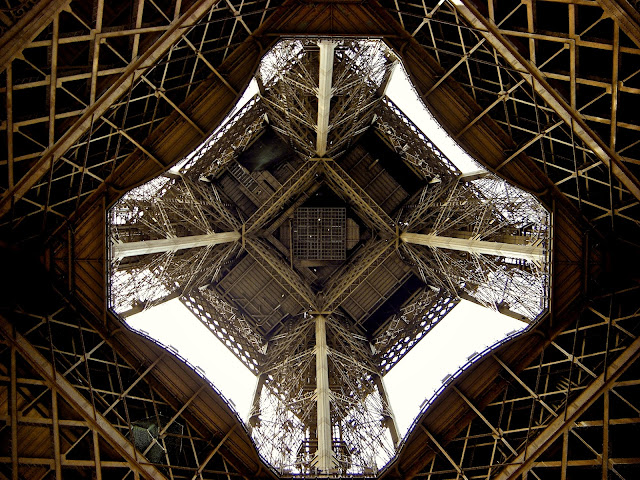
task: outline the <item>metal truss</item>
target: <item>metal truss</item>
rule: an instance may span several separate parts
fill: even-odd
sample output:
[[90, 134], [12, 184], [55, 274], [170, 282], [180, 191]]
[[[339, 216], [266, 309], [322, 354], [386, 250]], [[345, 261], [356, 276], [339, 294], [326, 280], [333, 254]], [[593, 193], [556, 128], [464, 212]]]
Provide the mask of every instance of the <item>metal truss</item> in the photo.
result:
[[377, 365], [384, 371], [388, 371], [395, 365], [434, 327], [460, 302], [457, 298], [443, 295], [438, 291], [430, 287], [424, 287], [415, 297], [412, 301], [402, 307], [398, 313], [394, 314], [382, 328], [376, 333], [372, 343], [375, 353]]
[[388, 215], [369, 195], [358, 183], [334, 161], [323, 161], [323, 170], [330, 185], [334, 186], [335, 190], [347, 198], [358, 210], [362, 215], [363, 219], [383, 236], [395, 235], [394, 222]]
[[247, 252], [286, 290], [296, 299], [302, 308], [306, 311], [313, 309], [317, 310], [316, 305], [317, 305], [316, 296], [304, 282], [298, 273], [287, 265], [283, 259], [261, 240], [257, 239], [246, 239]]
[[385, 96], [381, 105], [376, 111], [377, 116], [374, 125], [377, 131], [418, 175], [429, 181], [446, 180], [459, 174], [459, 170], [439, 149], [389, 98]]
[[258, 366], [263, 364], [266, 345], [262, 336], [256, 333], [256, 326], [252, 319], [248, 318], [227, 302], [224, 298], [211, 288], [201, 287], [187, 295], [181, 296], [181, 302], [208, 328], [254, 373], [258, 371]]
[[443, 75], [422, 97], [428, 105], [430, 95], [450, 78], [455, 79], [478, 104], [481, 110], [458, 131], [450, 132], [464, 143], [467, 132], [486, 116], [496, 122], [513, 140], [513, 146], [493, 168], [498, 172], [523, 153], [534, 160], [558, 188], [579, 207], [588, 218], [602, 229], [622, 228], [634, 230], [637, 225], [639, 144], [637, 138], [638, 124], [635, 112], [639, 92], [637, 88], [639, 47], [636, 27], [609, 2], [569, 2], [561, 4], [544, 0], [524, 3], [514, 1], [501, 4], [498, 9], [491, 1], [472, 4], [468, 2], [385, 2], [405, 29], [434, 57], [443, 69]]
[[[111, 209], [110, 216], [111, 243], [115, 245], [149, 245], [149, 241], [176, 240], [213, 233], [221, 225], [236, 222], [233, 216], [219, 214], [227, 212], [213, 188], [208, 188], [207, 182], [194, 182], [179, 176], [158, 178], [132, 191]], [[236, 249], [237, 244], [215, 246], [215, 241], [201, 247], [180, 250], [166, 249], [160, 253], [125, 257], [112, 255], [110, 266], [111, 277], [110, 296], [111, 307], [117, 312], [125, 315], [153, 306], [180, 295], [188, 294], [190, 290], [211, 282], [220, 274], [222, 264], [229, 259]]]
[[[270, 341], [267, 353], [268, 359], [263, 374], [266, 378], [259, 407], [254, 413], [253, 434], [260, 448], [274, 466], [284, 475], [309, 474], [318, 471], [315, 452], [318, 448], [317, 415], [314, 399], [318, 394], [316, 387], [316, 335], [314, 325], [317, 318], [307, 314], [295, 320], [285, 332]], [[397, 435], [389, 419], [393, 418], [384, 390], [378, 386], [380, 382], [372, 353], [365, 338], [353, 331], [348, 322], [338, 316], [327, 316], [326, 323], [328, 381], [331, 386], [330, 398], [332, 466], [331, 471], [337, 474], [375, 472], [375, 465], [383, 465], [394, 451], [391, 429]]]
[[336, 307], [342, 303], [349, 295], [393, 253], [393, 242], [386, 240], [372, 239], [357, 252], [349, 263], [344, 265], [335, 275], [333, 281], [325, 289], [320, 300], [322, 303], [322, 307], [320, 311], [327, 312], [334, 311]]
[[299, 197], [304, 190], [310, 188], [314, 181], [316, 176], [320, 169], [320, 164], [317, 162], [307, 161], [286, 181], [280, 187], [268, 200], [261, 205], [258, 209], [247, 221], [245, 225], [245, 230], [248, 235], [264, 227], [275, 219], [276, 214], [290, 201]]
[[[387, 81], [389, 57], [368, 41], [350, 51], [352, 42], [342, 41], [335, 51], [343, 60], [332, 72], [333, 91], [338, 97], [332, 104], [326, 148], [343, 148], [374, 120], [375, 130], [424, 181], [423, 188], [397, 208], [394, 220], [339, 162], [330, 158], [317, 158], [319, 100], [317, 93], [319, 61], [315, 44], [291, 39], [268, 55], [260, 68], [262, 96], [254, 98], [187, 160], [178, 174], [157, 181], [114, 207], [113, 240], [134, 243], [176, 238], [184, 245], [199, 244], [206, 234], [212, 243], [204, 247], [134, 257], [111, 264], [117, 273], [111, 292], [124, 295], [126, 307], [132, 311], [176, 296], [259, 377], [250, 418], [251, 432], [264, 456], [284, 475], [313, 474], [374, 474], [393, 454], [399, 439], [381, 377], [457, 304], [462, 294], [500, 311], [511, 310], [532, 320], [547, 307], [547, 263], [506, 257], [495, 249], [496, 257], [480, 254], [466, 245], [474, 241], [504, 245], [519, 244], [548, 248], [548, 214], [528, 195], [489, 175], [463, 176], [388, 99], [334, 124], [334, 119], [353, 110], [357, 95], [346, 95], [348, 85], [363, 98], [379, 98], [378, 88]], [[309, 285], [312, 275], [294, 262], [288, 250], [272, 234], [308, 198], [305, 193], [324, 184], [346, 202], [369, 228], [366, 241], [324, 286]], [[389, 259], [411, 263], [426, 285], [369, 339], [342, 306]], [[301, 157], [297, 170], [271, 175], [271, 195], [252, 195], [248, 185], [257, 184], [261, 173], [241, 169], [236, 159], [265, 129], [267, 118], [271, 128], [291, 142]], [[223, 289], [221, 271], [230, 276], [241, 262], [244, 267], [236, 282], [252, 272], [266, 277], [248, 295], [258, 295], [271, 279], [278, 286], [275, 295], [294, 304], [266, 329], [242, 309], [244, 302]], [[408, 244], [406, 233], [461, 240], [468, 248], [462, 251]], [[238, 241], [227, 247], [211, 245], [227, 235], [236, 230]], [[245, 203], [234, 208], [228, 196], [237, 185]], [[366, 70], [361, 85], [348, 83], [354, 74], [343, 69]], [[331, 135], [348, 125], [352, 132], [338, 140]], [[367, 69], [366, 55], [370, 55], [377, 73]], [[147, 289], [149, 299], [137, 298]]]
[[267, 124], [266, 117], [266, 111], [263, 105], [256, 96], [251, 99], [236, 113], [216, 129], [213, 134], [192, 153], [188, 157], [180, 169], [181, 174], [194, 180], [204, 177], [217, 177], [226, 167], [228, 163], [236, 159], [238, 151], [242, 151], [263, 131]]
[[[49, 231], [59, 224], [99, 187], [103, 187], [106, 179], [133, 155], [142, 155], [164, 169], [178, 160], [156, 152], [149, 139], [160, 124], [170, 118], [178, 118], [188, 126], [187, 134], [202, 141], [206, 130], [189, 113], [189, 104], [198, 94], [198, 86], [213, 77], [235, 96], [239, 93], [220, 73], [219, 69], [236, 47], [263, 23], [267, 11], [275, 6], [274, 2], [243, 3], [196, 0], [169, 11], [148, 0], [139, 2], [129, 22], [122, 22], [116, 11], [106, 8], [103, 1], [90, 2], [71, 1], [66, 8], [57, 10], [47, 22], [40, 25], [44, 33], [22, 46], [21, 56], [10, 61], [2, 75], [2, 93], [8, 114], [1, 128], [8, 134], [0, 166], [0, 175], [9, 180], [0, 202], [0, 210], [4, 215], [4, 228]], [[81, 64], [75, 61], [77, 52], [83, 52], [90, 60]]]
[[[548, 249], [549, 235], [548, 228], [549, 222], [548, 213], [527, 193], [513, 188], [491, 175], [470, 181], [451, 179], [448, 184], [429, 185], [421, 192], [420, 201], [413, 212], [409, 211], [403, 225], [412, 229], [419, 229], [431, 235], [456, 238], [469, 238], [479, 240], [519, 242], [534, 246], [544, 245]], [[533, 262], [469, 252], [461, 252], [443, 248], [409, 245], [405, 243], [402, 248], [404, 252], [418, 268], [426, 283], [448, 291], [455, 295], [462, 289], [484, 305], [498, 310], [506, 308], [532, 320], [547, 308], [548, 262]]]
[[455, 394], [463, 400], [474, 413], [472, 420], [453, 438], [442, 443], [425, 429], [426, 441], [433, 446], [433, 453], [422, 469], [419, 476], [434, 479], [458, 475], [462, 478], [497, 478], [502, 480], [520, 478], [523, 474], [535, 479], [554, 478], [588, 477], [629, 479], [638, 476], [639, 466], [636, 450], [626, 440], [637, 433], [640, 410], [635, 392], [639, 383], [638, 368], [640, 345], [638, 338], [638, 312], [633, 300], [639, 288], [633, 287], [598, 298], [586, 306], [575, 326], [566, 330], [547, 346], [524, 370], [517, 372], [510, 368], [499, 351], [488, 354], [490, 361], [500, 368], [507, 385], [505, 390], [486, 406], [474, 403], [462, 387], [454, 387]]
[[[395, 57], [382, 42], [374, 41], [359, 41], [333, 38], [324, 44], [332, 46], [329, 57], [331, 66], [335, 63], [329, 72], [328, 89], [324, 94], [331, 103], [330, 111], [326, 109], [325, 125], [319, 126], [319, 106], [323, 101], [318, 96], [320, 67], [318, 56], [323, 41], [311, 39], [284, 40], [278, 43], [264, 60], [258, 78], [263, 87], [262, 97], [269, 113], [270, 120], [276, 130], [289, 141], [294, 149], [307, 158], [316, 156], [334, 158], [340, 156], [357, 136], [366, 130], [374, 117], [374, 111], [382, 99], [379, 90], [388, 80]], [[323, 132], [323, 145], [321, 153], [316, 146], [319, 131]]]
[[[55, 294], [57, 306], [39, 305], [39, 312], [20, 310], [5, 312], [0, 319], [0, 356], [3, 360], [0, 385], [4, 406], [3, 410], [7, 441], [0, 448], [0, 471], [5, 478], [31, 478], [51, 476], [57, 479], [81, 477], [109, 478], [114, 475], [161, 479], [223, 478], [248, 474], [245, 454], [241, 452], [242, 435], [231, 426], [226, 432], [210, 428], [199, 410], [219, 395], [198, 374], [168, 352], [150, 342], [143, 352], [126, 352], [122, 344], [130, 340], [131, 332], [121, 333], [116, 341], [102, 323], [87, 317], [69, 305], [60, 302]], [[166, 374], [177, 366], [187, 378], [199, 379], [193, 388], [184, 382], [180, 387], [160, 386], [158, 379], [167, 380]], [[238, 420], [222, 401], [218, 414], [232, 425]]]

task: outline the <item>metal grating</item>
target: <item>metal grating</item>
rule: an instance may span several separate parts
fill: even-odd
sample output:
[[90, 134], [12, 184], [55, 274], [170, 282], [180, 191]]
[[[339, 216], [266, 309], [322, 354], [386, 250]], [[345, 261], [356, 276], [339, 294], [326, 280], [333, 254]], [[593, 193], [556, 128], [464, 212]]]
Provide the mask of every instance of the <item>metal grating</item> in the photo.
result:
[[346, 259], [346, 208], [298, 208], [295, 213], [293, 231], [293, 242], [294, 256], [300, 260], [340, 261]]

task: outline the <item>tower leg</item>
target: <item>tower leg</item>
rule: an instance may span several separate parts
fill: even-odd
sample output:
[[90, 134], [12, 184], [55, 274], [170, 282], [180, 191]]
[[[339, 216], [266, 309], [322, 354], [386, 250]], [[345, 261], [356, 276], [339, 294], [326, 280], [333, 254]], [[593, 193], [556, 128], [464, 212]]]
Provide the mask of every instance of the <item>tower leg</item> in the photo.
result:
[[252, 433], [252, 429], [257, 426], [259, 426], [260, 418], [259, 420], [260, 412], [260, 399], [265, 380], [265, 374], [260, 374], [257, 378], [250, 411], [248, 420], [247, 425], [249, 433]]
[[317, 461], [316, 464], [321, 473], [329, 473], [333, 464], [332, 437], [332, 432], [330, 412], [330, 400], [331, 394], [329, 385], [328, 364], [327, 354], [328, 350], [326, 338], [326, 318], [320, 315], [315, 317], [315, 323], [316, 345], [315, 349], [316, 359], [316, 387], [317, 409], [317, 432], [318, 446], [316, 456]]
[[376, 375], [375, 382], [383, 402], [384, 410], [385, 414], [384, 418], [386, 425], [389, 430], [394, 446], [397, 447], [400, 440], [396, 420], [388, 397], [386, 388], [383, 377], [380, 375]]

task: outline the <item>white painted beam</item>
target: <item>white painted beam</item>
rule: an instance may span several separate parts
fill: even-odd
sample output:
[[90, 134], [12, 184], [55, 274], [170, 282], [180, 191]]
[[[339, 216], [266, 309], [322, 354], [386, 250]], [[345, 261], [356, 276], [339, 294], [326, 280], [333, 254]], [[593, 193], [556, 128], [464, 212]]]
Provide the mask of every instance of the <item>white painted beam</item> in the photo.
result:
[[323, 40], [319, 42], [320, 52], [319, 78], [318, 101], [317, 137], [316, 146], [316, 152], [319, 157], [324, 156], [327, 150], [327, 145], [329, 130], [330, 104], [332, 95], [332, 85], [333, 67], [335, 43], [327, 40]]
[[472, 182], [472, 181], [487, 177], [489, 174], [489, 172], [485, 170], [475, 170], [477, 171], [473, 171], [461, 174], [459, 177], [459, 181], [461, 181]]
[[544, 262], [544, 252], [541, 245], [527, 245], [506, 243], [469, 239], [442, 236], [430, 234], [422, 234], [405, 232], [400, 235], [400, 239], [407, 243], [417, 244], [437, 248], [468, 252], [470, 253], [490, 255], [512, 258], [523, 259], [531, 262], [540, 263]]
[[324, 316], [319, 315], [315, 317], [315, 336], [316, 344], [315, 348], [316, 362], [316, 390], [317, 412], [317, 431], [318, 447], [315, 461], [316, 466], [321, 473], [328, 474], [333, 465], [332, 432], [330, 413], [330, 404], [331, 394], [329, 385], [328, 364], [328, 348], [326, 338], [326, 320]]
[[112, 246], [112, 255], [115, 260], [138, 255], [142, 255], [187, 249], [233, 242], [239, 240], [241, 236], [238, 232], [233, 231], [231, 232], [226, 232], [165, 239], [123, 243], [117, 243]]

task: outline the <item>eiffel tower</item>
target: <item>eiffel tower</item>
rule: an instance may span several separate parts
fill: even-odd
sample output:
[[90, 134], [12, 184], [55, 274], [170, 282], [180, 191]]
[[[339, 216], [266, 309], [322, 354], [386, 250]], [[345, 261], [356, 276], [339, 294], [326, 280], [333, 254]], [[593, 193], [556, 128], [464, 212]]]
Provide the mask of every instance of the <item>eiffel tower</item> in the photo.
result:
[[[0, 7], [0, 86], [3, 112], [0, 169], [0, 241], [3, 269], [0, 308], [0, 474], [4, 478], [341, 478], [638, 478], [640, 461], [633, 438], [638, 432], [638, 226], [640, 193], [637, 108], [640, 13], [630, 0], [493, 2], [465, 0], [441, 2], [364, 1], [64, 0], [14, 0]], [[462, 297], [531, 323], [525, 333], [480, 356], [443, 386], [402, 440], [398, 436], [383, 377]], [[120, 318], [171, 299], [178, 298], [259, 377], [251, 417], [244, 426], [221, 394], [180, 356], [127, 329]], [[461, 174], [384, 94], [393, 63], [402, 62], [420, 98], [444, 128], [489, 173]], [[260, 93], [222, 124], [254, 76]]]

